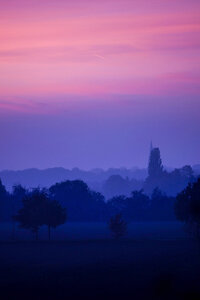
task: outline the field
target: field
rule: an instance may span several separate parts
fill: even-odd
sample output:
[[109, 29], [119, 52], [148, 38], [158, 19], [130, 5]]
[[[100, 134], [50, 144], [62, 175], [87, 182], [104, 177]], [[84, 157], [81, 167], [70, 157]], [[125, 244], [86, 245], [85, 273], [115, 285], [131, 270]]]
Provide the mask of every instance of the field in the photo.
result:
[[37, 242], [31, 240], [31, 236], [28, 232], [17, 230], [16, 235], [17, 241], [8, 241], [11, 226], [7, 223], [0, 226], [1, 239], [0, 243], [1, 299], [133, 299], [196, 299], [200, 299], [199, 293], [200, 265], [200, 246], [198, 242], [192, 239], [183, 232], [181, 224], [177, 223], [135, 223], [129, 224], [129, 231], [126, 237], [120, 241], [111, 240], [106, 224], [82, 223], [69, 223], [52, 233], [52, 241], [46, 241], [46, 228], [42, 229], [40, 236], [41, 240]]

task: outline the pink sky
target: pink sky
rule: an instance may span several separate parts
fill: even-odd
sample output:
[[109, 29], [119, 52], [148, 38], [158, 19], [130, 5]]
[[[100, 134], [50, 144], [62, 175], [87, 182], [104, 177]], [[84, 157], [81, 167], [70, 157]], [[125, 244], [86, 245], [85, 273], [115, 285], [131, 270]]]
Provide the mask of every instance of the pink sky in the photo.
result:
[[[85, 117], [101, 115], [101, 122], [107, 124], [102, 130], [101, 136], [110, 130], [113, 138], [117, 140], [120, 129], [117, 124], [124, 124], [124, 132], [129, 128], [133, 129], [125, 142], [129, 143], [132, 137], [136, 143], [143, 138], [135, 154], [138, 159], [138, 164], [143, 164], [146, 153], [140, 158], [141, 151], [147, 148], [152, 137], [158, 145], [166, 149], [166, 163], [173, 165], [188, 162], [191, 156], [196, 163], [200, 149], [200, 142], [191, 135], [200, 124], [198, 113], [200, 105], [199, 101], [200, 91], [200, 0], [105, 0], [98, 1], [90, 0], [12, 0], [6, 1], [0, 0], [0, 115], [3, 116], [0, 134], [5, 138], [3, 131], [9, 133], [4, 155], [9, 156], [7, 161], [3, 158], [2, 167], [43, 166], [45, 155], [39, 160], [40, 154], [34, 159], [34, 153], [26, 157], [27, 163], [23, 165], [24, 154], [22, 148], [20, 163], [12, 151], [8, 154], [8, 147], [15, 149], [18, 144], [10, 144], [18, 127], [18, 119], [32, 115], [39, 118], [43, 115], [50, 116], [47, 123], [51, 124], [51, 116], [59, 118], [60, 114], [68, 116], [72, 125], [79, 116], [79, 126], [84, 127]], [[119, 159], [123, 151], [116, 154], [116, 160], [112, 161], [113, 149], [111, 144], [106, 164], [98, 149], [94, 147], [93, 166], [97, 161], [101, 165], [133, 165], [130, 159], [134, 152], [132, 148], [129, 156], [124, 153], [125, 161]], [[94, 117], [85, 130], [85, 136], [88, 144], [92, 144], [96, 122]], [[186, 148], [183, 157], [173, 156], [166, 144], [174, 144], [178, 154], [185, 142], [187, 136], [187, 146], [192, 147], [189, 152]], [[74, 149], [80, 149], [84, 143], [72, 146], [70, 166], [75, 166], [77, 160], [82, 167], [91, 165], [83, 162], [84, 158], [73, 157]], [[168, 135], [168, 119], [175, 133], [168, 142], [163, 135], [163, 131]], [[8, 124], [3, 121], [13, 117], [13, 130], [8, 131]], [[46, 161], [45, 166], [58, 165], [59, 161], [51, 161], [49, 152], [49, 161]], [[154, 125], [155, 115], [160, 117], [158, 124]], [[35, 134], [33, 122], [29, 135]], [[110, 143], [111, 138], [108, 136], [102, 143]], [[20, 137], [23, 146], [26, 133]], [[109, 122], [109, 118], [112, 114], [115, 121]], [[48, 143], [40, 149], [49, 149]], [[22, 128], [26, 127], [28, 120], [24, 121]], [[44, 125], [40, 119], [41, 131]], [[59, 165], [66, 165], [62, 159]], [[40, 137], [41, 145], [45, 138]], [[121, 131], [121, 138], [126, 137]], [[93, 134], [90, 128], [94, 128]], [[55, 130], [55, 140], [57, 135]]]
[[2, 100], [12, 96], [12, 101], [17, 102], [16, 96], [27, 96], [27, 102], [29, 96], [72, 94], [87, 95], [112, 94], [157, 94], [183, 93], [199, 94], [200, 67], [200, 1], [173, 1], [140, 0], [132, 1], [113, 0], [107, 1], [91, 1], [87, 0], [67, 1], [60, 0], [56, 1], [38, 1], [13, 0], [11, 1], [0, 1], [0, 94]]

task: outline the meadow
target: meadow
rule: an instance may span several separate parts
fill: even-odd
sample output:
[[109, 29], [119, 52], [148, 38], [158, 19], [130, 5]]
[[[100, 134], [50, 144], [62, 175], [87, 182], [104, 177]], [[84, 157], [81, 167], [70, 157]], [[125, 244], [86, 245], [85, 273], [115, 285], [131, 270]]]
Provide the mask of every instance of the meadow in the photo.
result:
[[194, 240], [184, 232], [181, 224], [177, 222], [164, 223], [133, 223], [129, 224], [127, 236], [118, 241], [111, 239], [106, 223], [69, 223], [56, 230], [52, 235], [52, 241], [47, 241], [47, 234], [46, 229], [42, 228], [39, 241], [34, 241], [29, 232], [20, 229], [16, 230], [16, 241], [9, 240], [11, 225], [3, 223], [0, 228], [1, 239], [0, 244], [0, 271], [1, 276], [0, 283], [2, 299], [124, 299], [195, 299], [199, 299], [200, 257], [200, 251], [199, 242]]
[[[132, 222], [128, 224], [127, 233], [124, 239], [179, 239], [186, 238], [182, 223], [178, 222]], [[68, 222], [52, 230], [52, 240], [60, 241], [71, 240], [87, 240], [110, 239], [111, 237], [108, 227], [108, 224], [105, 222]], [[22, 241], [24, 240], [28, 240], [30, 241], [34, 239], [34, 235], [30, 231], [22, 229], [16, 223], [15, 230], [15, 234], [16, 240]], [[13, 223], [0, 223], [0, 240], [7, 240], [11, 239], [13, 228]], [[44, 240], [47, 239], [47, 229], [45, 226], [41, 228], [39, 235], [40, 240]]]

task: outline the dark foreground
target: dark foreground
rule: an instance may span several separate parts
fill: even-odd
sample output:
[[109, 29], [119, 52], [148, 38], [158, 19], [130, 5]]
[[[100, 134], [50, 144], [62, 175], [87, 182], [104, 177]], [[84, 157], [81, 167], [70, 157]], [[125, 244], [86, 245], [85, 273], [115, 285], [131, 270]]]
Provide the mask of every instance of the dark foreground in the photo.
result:
[[0, 285], [0, 299], [105, 299], [200, 299], [200, 248], [198, 243], [189, 239], [171, 240], [135, 240], [128, 240], [116, 241], [110, 240], [42, 242], [0, 242], [0, 270], [1, 274]]

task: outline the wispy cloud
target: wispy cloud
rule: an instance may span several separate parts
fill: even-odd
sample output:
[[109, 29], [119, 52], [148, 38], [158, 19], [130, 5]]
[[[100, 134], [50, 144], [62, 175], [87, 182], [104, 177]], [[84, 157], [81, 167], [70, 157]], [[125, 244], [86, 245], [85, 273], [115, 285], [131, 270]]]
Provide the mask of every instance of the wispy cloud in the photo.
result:
[[[169, 93], [172, 89], [181, 92], [186, 89], [179, 82], [175, 83], [168, 77], [164, 79], [165, 74], [196, 74], [200, 60], [200, 14], [198, 8], [200, 2], [194, 0], [189, 2], [184, 0], [159, 2], [154, 0], [146, 1], [114, 0], [98, 2], [88, 0], [84, 1], [77, 0], [72, 2], [60, 0], [56, 1], [36, 1], [13, 0], [0, 3], [0, 96], [12, 95], [30, 95], [58, 93], [81, 94], [86, 95], [108, 93], [158, 93]], [[196, 82], [200, 79], [196, 78], [188, 83], [191, 91], [199, 93]]]

